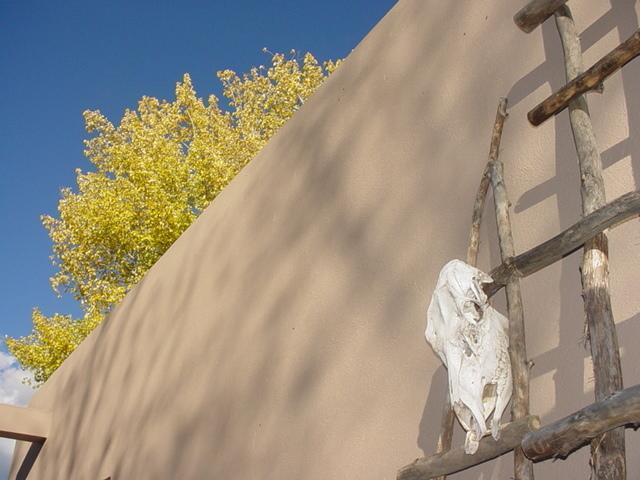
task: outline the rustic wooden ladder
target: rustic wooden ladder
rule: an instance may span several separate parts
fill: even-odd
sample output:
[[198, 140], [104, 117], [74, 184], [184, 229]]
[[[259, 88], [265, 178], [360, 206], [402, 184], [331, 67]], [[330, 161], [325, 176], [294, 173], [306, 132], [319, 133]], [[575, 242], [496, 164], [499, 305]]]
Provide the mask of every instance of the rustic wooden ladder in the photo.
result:
[[[475, 455], [467, 455], [462, 447], [451, 449], [454, 415], [447, 396], [443, 410], [436, 454], [418, 459], [398, 471], [398, 480], [423, 480], [434, 478], [444, 480], [445, 476], [485, 462], [514, 450], [514, 479], [530, 480], [534, 478], [532, 462], [567, 456], [575, 450], [591, 442], [591, 465], [594, 479], [621, 480], [626, 478], [624, 428], [640, 426], [640, 385], [623, 390], [620, 358], [609, 293], [607, 236], [603, 231], [640, 215], [640, 191], [631, 192], [606, 205], [601, 162], [591, 124], [585, 93], [592, 90], [602, 91], [602, 81], [640, 54], [640, 30], [584, 72], [579, 38], [566, 0], [533, 0], [514, 16], [515, 23], [528, 34], [550, 17], [554, 16], [563, 47], [567, 84], [528, 113], [529, 121], [536, 126], [568, 107], [580, 172], [583, 218], [560, 234], [520, 255], [515, 254], [509, 212], [509, 202], [504, 181], [503, 166], [498, 154], [506, 113], [507, 99], [500, 99], [490, 145], [489, 160], [484, 170], [474, 205], [467, 263], [475, 265], [477, 261], [480, 226], [488, 187], [492, 186], [502, 264], [490, 272], [495, 282], [486, 286], [485, 291], [490, 297], [505, 286], [509, 323], [510, 351], [513, 377], [512, 422], [503, 426], [500, 440], [484, 437]], [[580, 249], [584, 249], [581, 272], [588, 335], [593, 361], [596, 402], [558, 421], [540, 428], [539, 418], [529, 413], [529, 371], [532, 365], [527, 359], [520, 280]]]

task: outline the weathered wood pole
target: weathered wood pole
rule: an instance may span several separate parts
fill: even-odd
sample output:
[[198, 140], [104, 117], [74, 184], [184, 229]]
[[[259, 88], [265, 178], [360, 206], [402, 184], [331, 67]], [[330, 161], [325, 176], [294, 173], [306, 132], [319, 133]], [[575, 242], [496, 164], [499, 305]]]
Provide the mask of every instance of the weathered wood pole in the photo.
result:
[[562, 419], [545, 426], [538, 430], [527, 434], [522, 441], [522, 446], [525, 453], [529, 458], [535, 461], [545, 460], [549, 458], [565, 457], [573, 451], [606, 432], [620, 426], [629, 425], [634, 426], [640, 424], [640, 384], [616, 393], [606, 399], [588, 406]]
[[[585, 93], [598, 88], [604, 80], [614, 73], [640, 54], [640, 30], [637, 30], [632, 36], [601, 59], [593, 66], [583, 73], [580, 67], [580, 74], [574, 77], [564, 86], [530, 111], [527, 116], [531, 124], [538, 126], [552, 116], [560, 112], [569, 106], [570, 102]], [[581, 50], [577, 50], [580, 55], [580, 64], [582, 64]], [[565, 14], [561, 13], [556, 18], [563, 18]], [[562, 10], [566, 5], [557, 11], [562, 12], [567, 10]]]
[[[513, 396], [511, 402], [512, 421], [529, 416], [529, 368], [526, 352], [524, 314], [519, 277], [513, 276], [506, 283], [506, 295], [509, 325], [509, 349], [513, 381]], [[491, 162], [490, 175], [494, 197], [495, 211], [501, 257], [503, 261], [515, 257], [515, 251], [509, 212], [509, 202], [504, 181], [503, 166], [501, 160], [495, 160]], [[519, 480], [532, 480], [534, 476], [532, 462], [524, 455], [523, 450], [519, 447], [514, 450], [514, 479]]]
[[[455, 421], [455, 414], [451, 405], [448, 387], [448, 383], [447, 382], [445, 402], [442, 409], [441, 418], [440, 432], [437, 443], [436, 454], [442, 454], [451, 450], [454, 425]], [[445, 480], [446, 476], [442, 475], [435, 480]]]
[[[606, 235], [601, 233], [585, 243], [581, 272], [584, 303], [594, 370], [596, 402], [601, 400], [623, 388], [623, 382], [616, 329], [613, 317], [609, 289], [608, 244]], [[585, 96], [579, 96], [569, 102], [569, 116], [578, 158], [581, 182], [582, 211], [586, 216], [606, 204], [601, 161], [591, 123], [587, 102]], [[624, 480], [626, 475], [624, 428], [619, 428], [600, 436], [592, 442], [591, 463], [597, 479]], [[580, 42], [569, 8], [565, 5], [555, 12], [557, 26], [563, 46], [567, 79], [571, 81], [582, 74], [583, 66]], [[637, 44], [640, 48], [640, 34], [636, 32]]]
[[568, 0], [532, 0], [514, 15], [514, 21], [519, 28], [528, 34], [535, 29], [554, 13], [559, 7], [565, 4]]
[[573, 225], [554, 237], [513, 258], [508, 259], [490, 272], [490, 276], [494, 279], [493, 283], [484, 285], [484, 291], [488, 296], [492, 296], [503, 287], [511, 276], [526, 277], [552, 264], [582, 247], [588, 241], [604, 230], [617, 225], [640, 215], [640, 191], [635, 191], [624, 195], [584, 217]]
[[507, 98], [500, 98], [498, 105], [493, 129], [491, 137], [488, 161], [482, 174], [481, 181], [477, 193], [474, 204], [472, 216], [472, 223], [469, 240], [469, 244], [466, 261], [469, 265], [476, 266], [479, 247], [480, 226], [484, 209], [485, 200], [490, 182], [490, 163], [498, 159], [500, 145], [504, 124], [507, 117], [506, 107], [507, 103]]
[[[489, 170], [491, 162], [498, 158], [499, 150], [503, 128], [507, 115], [506, 110], [507, 98], [500, 98], [498, 105], [490, 143], [489, 156], [489, 160], [483, 172], [479, 188], [475, 199], [472, 216], [472, 223], [466, 260], [468, 264], [476, 266], [479, 247], [479, 239], [481, 222], [483, 213], [485, 200], [490, 182]], [[451, 450], [453, 432], [455, 420], [455, 415], [450, 404], [448, 390], [441, 416], [441, 425], [440, 432], [437, 443], [437, 448], [436, 453], [439, 454]], [[446, 476], [442, 476], [436, 480], [445, 480]]]
[[481, 439], [478, 450], [474, 455], [466, 454], [462, 446], [443, 453], [424, 458], [417, 459], [412, 463], [400, 469], [397, 475], [397, 480], [425, 480], [454, 473], [475, 466], [502, 455], [520, 445], [522, 440], [526, 434], [537, 429], [540, 425], [538, 417], [531, 416], [503, 425], [500, 438], [497, 442], [489, 435]]

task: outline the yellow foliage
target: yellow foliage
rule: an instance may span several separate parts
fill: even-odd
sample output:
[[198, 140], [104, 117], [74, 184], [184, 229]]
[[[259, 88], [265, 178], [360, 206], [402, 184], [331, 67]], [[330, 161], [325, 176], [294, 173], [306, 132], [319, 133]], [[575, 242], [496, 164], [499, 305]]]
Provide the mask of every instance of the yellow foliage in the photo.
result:
[[34, 372], [33, 383], [38, 384], [45, 381], [58, 367], [66, 358], [99, 323], [103, 317], [93, 314], [86, 314], [83, 319], [75, 320], [69, 315], [54, 314], [51, 318], [44, 316], [37, 308], [32, 311], [33, 333], [20, 339], [7, 338], [6, 342], [12, 354], [22, 362], [26, 360], [30, 362], [25, 366]]
[[89, 171], [76, 170], [77, 189], [62, 188], [57, 217], [43, 216], [42, 221], [53, 243], [53, 262], [58, 272], [50, 279], [52, 287], [59, 294], [69, 292], [80, 302], [85, 317], [75, 320], [67, 315], [44, 316], [37, 308], [32, 312], [33, 333], [23, 338], [6, 338], [7, 347], [23, 366], [33, 372], [36, 382], [44, 382], [61, 363], [141, 278], [178, 237], [335, 69], [340, 62], [329, 61], [321, 65], [308, 52], [301, 61], [278, 54], [273, 55], [269, 67], [257, 67], [240, 76], [228, 69], [217, 73], [231, 109], [223, 110], [213, 95], [205, 102], [197, 96], [188, 73], [176, 86], [174, 102], [143, 96], [136, 110], [127, 110], [117, 127], [97, 110], [84, 112], [86, 131], [94, 135], [85, 142], [85, 154], [94, 167]]

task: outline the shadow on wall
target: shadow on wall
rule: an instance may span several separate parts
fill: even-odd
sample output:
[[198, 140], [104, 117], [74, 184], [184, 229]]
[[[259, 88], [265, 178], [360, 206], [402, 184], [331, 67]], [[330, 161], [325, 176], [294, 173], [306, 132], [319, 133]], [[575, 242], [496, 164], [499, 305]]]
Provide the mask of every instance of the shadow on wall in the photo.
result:
[[17, 472], [16, 476], [16, 480], [26, 480], [34, 464], [38, 457], [43, 445], [39, 443], [31, 443], [25, 456]]
[[[559, 332], [559, 346], [533, 358], [532, 383], [538, 378], [552, 373], [555, 386], [555, 400], [553, 408], [545, 411], [541, 418], [543, 424], [560, 418], [594, 401], [592, 391], [584, 392], [585, 377], [592, 383], [592, 372], [585, 370], [590, 354], [588, 345], [584, 345], [584, 312], [576, 309], [576, 299], [581, 298], [579, 268], [581, 253], [576, 253], [561, 262]], [[555, 121], [555, 177], [534, 186], [514, 201], [515, 214], [523, 212], [551, 197], [556, 197], [560, 224], [564, 229], [579, 219], [581, 210], [576, 155], [568, 116], [565, 110]], [[630, 157], [635, 187], [640, 187], [640, 89], [640, 61], [636, 60], [616, 74], [622, 77], [624, 97], [627, 111], [629, 137], [612, 146], [601, 153], [603, 168], [610, 167], [619, 161]], [[507, 95], [511, 109], [548, 82], [552, 91], [556, 91], [566, 83], [562, 48], [554, 21], [550, 19], [541, 26], [546, 60], [515, 83]], [[633, 34], [639, 27], [634, 0], [611, 0], [609, 10], [592, 24], [580, 35], [583, 51], [588, 49], [614, 30], [618, 33], [621, 42]], [[434, 374], [420, 423], [417, 445], [427, 456], [436, 451], [437, 433], [440, 429], [440, 413], [447, 382], [446, 371], [442, 365]], [[483, 230], [487, 230], [492, 239], [489, 248], [492, 268], [500, 263], [492, 201], [488, 197], [485, 209]], [[640, 314], [617, 322], [618, 337], [622, 339], [640, 338]], [[494, 478], [501, 469], [495, 461], [473, 469], [472, 478]], [[527, 299], [527, 287], [524, 279], [522, 292], [525, 299], [525, 320], [529, 331], [534, 330], [539, 319], [527, 315], [526, 304], [536, 302], [533, 298]], [[456, 420], [454, 445], [463, 444], [462, 429]], [[500, 293], [496, 300], [499, 310], [506, 311], [504, 294]], [[512, 463], [512, 455], [502, 457], [501, 462]], [[566, 189], [566, 184], [575, 184], [575, 190]], [[588, 454], [585, 449], [573, 456]], [[622, 350], [622, 361], [624, 366], [626, 354]], [[549, 467], [549, 462], [535, 468]], [[508, 414], [504, 414], [503, 421], [508, 421]]]
[[[583, 355], [581, 359], [576, 345], [584, 340], [583, 312], [576, 313], [573, 305], [580, 294], [579, 268], [581, 253], [575, 253], [569, 260], [561, 263], [560, 299], [559, 346], [534, 359], [536, 366], [532, 372], [534, 378], [554, 370], [555, 394], [555, 408], [547, 413], [542, 420], [563, 417], [573, 409], [593, 402], [593, 393], [583, 393], [584, 377], [592, 379], [592, 372], [585, 372], [585, 359], [591, 356], [587, 347], [582, 351]], [[580, 216], [579, 180], [576, 156], [568, 115], [566, 111], [555, 120], [555, 177], [536, 186], [522, 195], [515, 203], [515, 213], [531, 208], [550, 197], [556, 197], [560, 223], [564, 228], [575, 222]], [[640, 137], [636, 134], [640, 129], [640, 84], [636, 81], [640, 74], [640, 64], [636, 61], [627, 65], [617, 75], [621, 74], [630, 136], [602, 152], [601, 156], [604, 169], [623, 159], [630, 157], [635, 189], [640, 185]], [[566, 83], [564, 72], [564, 60], [557, 30], [553, 21], [548, 21], [541, 25], [546, 61], [514, 85], [508, 97], [514, 105], [548, 81], [554, 92]], [[610, 9], [582, 32], [580, 36], [583, 51], [588, 49], [615, 29], [621, 42], [634, 33], [639, 27], [634, 1], [624, 0], [612, 0]], [[618, 323], [618, 338], [635, 338], [640, 332], [640, 325], [633, 317]], [[570, 356], [577, 361], [567, 361], [567, 352], [575, 352]], [[575, 191], [562, 187], [574, 183]], [[608, 91], [605, 83], [604, 96]]]
[[[407, 385], [420, 385], [419, 362], [424, 362], [425, 345], [416, 333], [416, 319], [424, 319], [423, 293], [431, 291], [442, 257], [466, 252], [467, 222], [450, 222], [466, 204], [470, 210], [476, 191], [461, 192], [448, 204], [441, 202], [457, 184], [477, 185], [484, 161], [454, 157], [463, 140], [485, 146], [489, 131], [476, 132], [495, 111], [494, 101], [468, 109], [465, 124], [448, 132], [424, 113], [434, 111], [438, 119], [457, 114], [455, 102], [443, 102], [430, 92], [425, 79], [437, 78], [436, 62], [400, 62], [401, 55], [427, 51], [436, 58], [446, 59], [450, 48], [438, 39], [435, 16], [408, 23], [401, 13], [414, 8], [411, 2], [400, 2], [397, 13], [386, 18], [383, 32], [371, 37], [274, 138], [160, 260], [134, 290], [43, 388], [32, 404], [55, 402], [54, 441], [46, 443], [32, 469], [41, 478], [128, 478], [341, 478], [339, 468], [350, 467], [365, 479], [372, 470], [390, 476], [401, 464], [388, 462], [388, 441], [378, 440], [381, 421], [391, 430], [406, 420]], [[557, 401], [550, 418], [589, 398], [582, 394], [582, 363], [562, 362], [561, 349], [574, 343], [581, 321], [573, 306], [562, 311], [560, 346], [538, 358], [533, 375], [556, 367]], [[515, 84], [509, 96], [512, 106], [548, 80], [555, 90], [565, 82], [552, 24], [543, 26], [547, 61]], [[434, 450], [446, 378], [443, 367], [435, 370], [419, 427], [417, 446], [429, 453]], [[562, 224], [569, 225], [578, 215], [577, 199], [550, 184], [529, 191], [516, 202], [516, 213], [549, 196], [557, 194]], [[610, 28], [631, 30], [629, 9], [620, 2], [612, 6], [613, 13], [587, 30], [583, 43], [596, 42]], [[631, 132], [639, 126], [638, 111], [637, 64], [631, 64], [623, 71]], [[557, 177], [576, 176], [564, 159], [573, 155], [567, 122], [557, 121]], [[576, 257], [562, 263], [561, 297], [579, 295]], [[477, 85], [470, 79], [457, 83], [451, 97], [472, 98]], [[612, 148], [606, 159], [610, 164], [626, 151], [640, 151], [629, 138], [626, 146]], [[438, 159], [454, 158], [470, 169], [455, 169], [444, 161], [424, 161], [423, 151]], [[464, 2], [447, 2], [446, 18], [457, 18]], [[621, 324], [621, 334], [640, 335], [634, 321]], [[506, 459], [473, 471], [494, 475]], [[485, 58], [478, 55], [465, 69], [480, 72]], [[491, 264], [499, 263], [495, 242], [491, 246]], [[371, 412], [385, 412], [391, 419], [376, 418]], [[492, 206], [487, 203], [486, 218], [489, 226]], [[432, 205], [428, 215], [415, 215]], [[443, 235], [440, 225], [451, 225]]]
[[[377, 359], [369, 345], [385, 341], [407, 326], [398, 322], [398, 314], [412, 302], [413, 281], [426, 278], [423, 251], [389, 259], [389, 251], [401, 251], [401, 239], [413, 236], [423, 220], [413, 213], [447, 191], [433, 181], [430, 194], [423, 188], [430, 169], [391, 149], [379, 153], [383, 159], [394, 158], [393, 170], [415, 172], [410, 178], [368, 165], [370, 139], [398, 135], [417, 111], [429, 111], [426, 89], [418, 101], [379, 94], [379, 64], [394, 62], [395, 53], [387, 51], [381, 38], [370, 50], [376, 58], [350, 58], [359, 73], [340, 81], [341, 70], [334, 74], [332, 97], [322, 103], [308, 101], [300, 112], [308, 120], [288, 124], [255, 160], [176, 243], [123, 302], [40, 393], [42, 401], [51, 393], [56, 399], [53, 431], [60, 432], [55, 441], [46, 443], [33, 470], [42, 478], [54, 471], [57, 478], [92, 478], [109, 473], [113, 478], [257, 478], [305, 478], [318, 452], [331, 452], [341, 448], [334, 439], [355, 442], [372, 411], [382, 411], [385, 402], [368, 389], [369, 384], [384, 384], [393, 373]], [[328, 382], [333, 382], [336, 408], [344, 403], [347, 412], [332, 426], [330, 437], [303, 427], [316, 407], [314, 397], [327, 396]], [[351, 381], [368, 409], [339, 392]], [[341, 373], [344, 365], [365, 363], [361, 377]], [[414, 84], [425, 76], [403, 71], [409, 91], [421, 90]], [[354, 191], [344, 184], [364, 177], [366, 191]], [[285, 465], [277, 462], [284, 443], [292, 448]], [[287, 418], [288, 439], [283, 439], [276, 421]], [[368, 333], [360, 337], [354, 324], [365, 325]], [[366, 124], [365, 134], [336, 135], [336, 131], [361, 132]], [[287, 153], [274, 161], [272, 151]], [[310, 147], [304, 139], [321, 138]], [[427, 135], [418, 142], [437, 140]], [[336, 119], [334, 109], [346, 113]], [[316, 478], [324, 467], [317, 466]]]

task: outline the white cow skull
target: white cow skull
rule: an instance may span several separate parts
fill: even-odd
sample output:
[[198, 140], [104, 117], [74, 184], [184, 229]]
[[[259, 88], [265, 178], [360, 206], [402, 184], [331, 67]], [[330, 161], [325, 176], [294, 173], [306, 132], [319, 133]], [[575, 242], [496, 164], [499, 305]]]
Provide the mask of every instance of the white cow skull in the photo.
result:
[[500, 419], [512, 393], [512, 381], [510, 361], [508, 350], [508, 320], [490, 305], [482, 287], [482, 283], [492, 283], [492, 278], [482, 271], [459, 260], [451, 260], [441, 270], [427, 313], [426, 340], [440, 357], [448, 371], [449, 397], [457, 417], [466, 431], [465, 452], [471, 455], [477, 451], [480, 439], [487, 433], [487, 421], [493, 411], [491, 434], [497, 440], [500, 434]]

